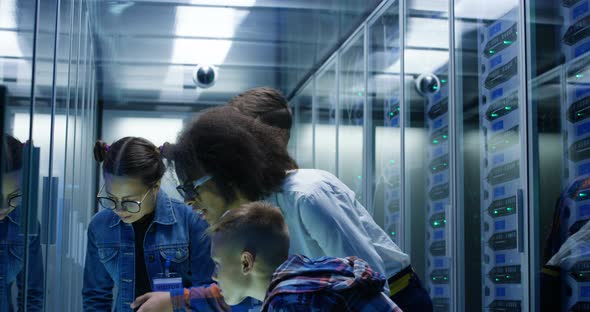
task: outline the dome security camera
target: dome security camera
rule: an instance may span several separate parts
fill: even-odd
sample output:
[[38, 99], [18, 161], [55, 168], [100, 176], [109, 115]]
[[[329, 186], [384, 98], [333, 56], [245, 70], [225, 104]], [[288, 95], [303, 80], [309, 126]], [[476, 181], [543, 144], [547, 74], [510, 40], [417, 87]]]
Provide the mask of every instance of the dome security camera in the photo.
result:
[[423, 74], [418, 77], [415, 81], [417, 90], [420, 94], [425, 96], [433, 94], [439, 91], [441, 86], [440, 80], [435, 74], [429, 73], [431, 74]]
[[196, 85], [200, 88], [206, 89], [211, 87], [215, 85], [218, 75], [217, 69], [215, 67], [208, 65], [197, 65], [193, 73], [193, 80]]

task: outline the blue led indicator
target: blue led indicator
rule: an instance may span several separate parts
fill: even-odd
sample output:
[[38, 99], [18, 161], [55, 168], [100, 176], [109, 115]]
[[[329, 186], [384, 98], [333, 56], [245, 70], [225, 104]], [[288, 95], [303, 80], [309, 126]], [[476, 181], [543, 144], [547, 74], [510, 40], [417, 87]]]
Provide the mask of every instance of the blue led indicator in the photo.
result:
[[504, 129], [504, 123], [503, 121], [499, 121], [497, 122], [492, 125], [492, 129], [495, 131], [498, 131]]
[[590, 163], [585, 163], [587, 164], [583, 164], [578, 167], [578, 173], [579, 175], [583, 175], [589, 173], [590, 173]]
[[573, 8], [572, 13], [572, 19], [576, 19], [582, 15], [588, 12], [589, 9], [588, 2], [584, 2], [584, 3], [578, 6]]
[[434, 211], [439, 212], [444, 210], [444, 206], [443, 203], [437, 203], [436, 205], [435, 203], [434, 210]]
[[435, 287], [435, 295], [439, 296], [443, 296], [444, 294], [444, 289], [441, 287]]
[[444, 260], [440, 259], [436, 259], [435, 262], [435, 267], [440, 268], [444, 266]]
[[506, 227], [506, 221], [502, 220], [503, 221], [496, 221], [495, 224], [495, 230], [497, 231], [504, 230]]
[[500, 55], [491, 59], [490, 64], [492, 69], [496, 67], [498, 65], [502, 63], [502, 55]]
[[434, 183], [436, 183], [437, 184], [442, 182], [443, 180], [443, 174], [437, 174], [439, 175], [435, 175], [434, 178]]
[[586, 94], [590, 93], [590, 88], [586, 87], [578, 87], [580, 88], [576, 88], [575, 92], [576, 98], [579, 98], [586, 95]]
[[589, 216], [590, 216], [590, 205], [584, 205], [579, 208], [579, 212], [578, 214], [579, 218], [583, 218]]
[[444, 231], [435, 231], [434, 234], [434, 239], [436, 240], [440, 240], [444, 239]]
[[495, 197], [504, 196], [505, 194], [505, 187], [503, 186], [499, 187], [494, 188], [494, 195]]
[[579, 56], [589, 51], [590, 51], [590, 41], [582, 44], [575, 49], [574, 54], [575, 57]]
[[492, 93], [492, 100], [496, 99], [497, 98], [502, 96], [503, 94], [503, 88], [499, 88], [495, 90]]
[[498, 23], [490, 27], [488, 32], [490, 37], [494, 36], [496, 34], [502, 30], [502, 24], [500, 23]]
[[440, 128], [443, 124], [443, 121], [441, 117], [440, 119], [436, 120], [433, 124], [433, 128], [436, 129]]

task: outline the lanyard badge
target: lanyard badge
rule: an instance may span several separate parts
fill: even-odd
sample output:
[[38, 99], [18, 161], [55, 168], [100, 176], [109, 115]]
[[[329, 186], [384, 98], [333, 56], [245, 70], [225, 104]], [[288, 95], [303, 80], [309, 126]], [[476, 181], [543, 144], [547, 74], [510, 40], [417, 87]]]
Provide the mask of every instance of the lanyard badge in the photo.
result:
[[171, 262], [169, 256], [166, 260], [164, 273], [158, 273], [153, 280], [152, 291], [169, 291], [173, 289], [183, 288], [182, 279], [178, 274], [170, 272]]

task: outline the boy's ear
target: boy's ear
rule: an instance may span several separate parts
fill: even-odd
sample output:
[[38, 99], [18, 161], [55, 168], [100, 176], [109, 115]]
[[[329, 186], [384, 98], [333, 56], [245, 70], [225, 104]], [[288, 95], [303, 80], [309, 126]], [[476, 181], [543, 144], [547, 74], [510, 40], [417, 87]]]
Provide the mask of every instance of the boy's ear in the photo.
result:
[[241, 257], [241, 265], [242, 273], [245, 275], [249, 274], [253, 271], [255, 259], [255, 255], [252, 252], [248, 251], [243, 251]]

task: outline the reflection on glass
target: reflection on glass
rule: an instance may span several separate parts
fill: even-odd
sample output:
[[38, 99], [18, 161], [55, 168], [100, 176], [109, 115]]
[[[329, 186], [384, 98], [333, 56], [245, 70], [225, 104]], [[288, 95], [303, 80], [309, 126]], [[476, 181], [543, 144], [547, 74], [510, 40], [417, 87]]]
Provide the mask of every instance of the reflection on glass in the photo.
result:
[[396, 3], [389, 8], [369, 26], [369, 51], [368, 104], [372, 113], [372, 123], [371, 136], [374, 140], [374, 147], [372, 165], [368, 170], [372, 170], [374, 179], [373, 186], [374, 191], [372, 200], [374, 215], [376, 222], [383, 227], [393, 241], [399, 246], [403, 239], [401, 212], [401, 149], [400, 119], [401, 115], [400, 96], [400, 65], [399, 7]]
[[316, 122], [314, 131], [315, 141], [315, 168], [324, 170], [332, 173], [336, 175], [336, 116], [337, 95], [336, 67], [334, 61], [319, 73], [316, 79], [316, 97], [315, 114]]
[[338, 172], [340, 179], [354, 191], [358, 200], [363, 201], [363, 184], [364, 179], [363, 174], [363, 133], [365, 98], [364, 51], [364, 36], [362, 31], [340, 55], [339, 68], [340, 72], [339, 79], [340, 84], [338, 137]]
[[412, 262], [422, 276], [433, 302], [434, 311], [450, 311], [457, 304], [452, 301], [452, 288], [456, 285], [453, 277], [451, 256], [453, 252], [450, 234], [455, 225], [450, 222], [451, 204], [450, 156], [449, 93], [449, 39], [448, 2], [414, 1], [409, 6], [406, 19], [406, 34], [404, 60], [405, 64], [405, 117], [404, 142], [406, 181], [405, 188], [407, 211], [406, 224], [410, 229]]
[[355, 30], [381, 1], [377, 0], [323, 0], [308, 7], [302, 7], [294, 10], [290, 9], [281, 10], [281, 23], [285, 27], [281, 27], [280, 36], [286, 42], [290, 43], [280, 47], [283, 63], [288, 64], [296, 64], [297, 66], [289, 69], [282, 74], [283, 87], [289, 94], [310, 70], [329, 55], [337, 44]]
[[[2, 266], [0, 273], [2, 287], [0, 287], [0, 311], [24, 311], [26, 305], [27, 311], [43, 311], [44, 285], [43, 264], [40, 241], [40, 226], [37, 219], [29, 219], [27, 207], [31, 207], [32, 192], [26, 192], [29, 188], [24, 184], [30, 182], [23, 174], [30, 172], [26, 168], [38, 158], [29, 163], [30, 153], [37, 154], [38, 149], [30, 150], [30, 143], [24, 144], [14, 137], [8, 134], [2, 134], [2, 171], [0, 175], [2, 179], [2, 200], [0, 208], [0, 262]], [[13, 297], [11, 289], [16, 286], [16, 298]], [[25, 257], [28, 257], [28, 265], [25, 271]], [[16, 306], [13, 304], [16, 299]]]
[[313, 81], [311, 81], [291, 102], [295, 107], [295, 112], [297, 123], [294, 129], [296, 159], [300, 168], [313, 168], [313, 125], [312, 121]]
[[520, 68], [524, 60], [520, 59], [521, 37], [518, 32], [519, 26], [518, 1], [507, 1], [495, 5], [476, 3], [455, 9], [456, 41], [462, 43], [456, 48], [457, 80], [458, 85], [457, 100], [462, 120], [458, 121], [462, 130], [457, 141], [463, 148], [460, 174], [462, 183], [459, 187], [464, 218], [465, 240], [463, 247], [465, 251], [466, 306], [477, 307], [482, 311], [521, 311], [524, 307], [526, 261], [522, 256], [525, 251], [523, 223], [523, 202], [524, 172], [526, 164], [522, 161], [526, 149], [520, 143], [526, 129], [521, 128], [521, 117], [524, 111], [520, 84], [523, 78]]
[[590, 57], [588, 46], [590, 39], [585, 24], [590, 15], [587, 1], [568, 1], [554, 2], [532, 1], [530, 25], [533, 35], [530, 39], [531, 48], [539, 52], [531, 56], [530, 74], [532, 78], [530, 97], [535, 108], [533, 118], [533, 134], [537, 142], [534, 146], [534, 171], [539, 178], [534, 190], [536, 224], [535, 243], [537, 250], [534, 272], [540, 281], [540, 287], [536, 291], [536, 305], [543, 311], [590, 311], [590, 280], [588, 280], [590, 263], [588, 228], [590, 217], [587, 198], [590, 181], [589, 173], [590, 161], [585, 145], [590, 138], [588, 116], [588, 108], [590, 89]]

